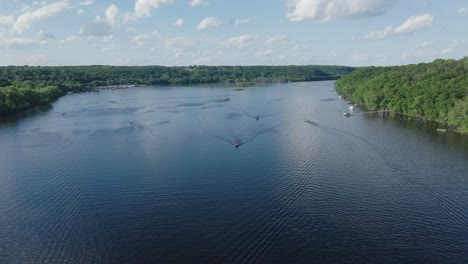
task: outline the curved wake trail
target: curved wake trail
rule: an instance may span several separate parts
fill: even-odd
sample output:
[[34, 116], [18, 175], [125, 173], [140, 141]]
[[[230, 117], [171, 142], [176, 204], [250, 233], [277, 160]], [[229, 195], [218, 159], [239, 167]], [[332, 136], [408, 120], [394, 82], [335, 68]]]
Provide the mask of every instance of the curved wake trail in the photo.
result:
[[258, 120], [278, 115], [290, 113], [295, 111], [303, 107], [305, 105], [301, 105], [301, 106], [294, 108], [290, 110], [278, 112], [268, 113], [270, 114], [263, 114], [266, 112], [261, 112], [256, 114], [252, 114], [240, 107], [234, 107], [234, 109], [236, 109], [242, 112], [247, 116], [253, 119]]
[[[207, 128], [206, 123], [202, 123], [201, 125], [202, 129], [206, 134], [211, 136], [222, 141], [226, 142], [231, 145], [237, 148], [241, 146], [251, 142], [261, 135], [270, 132], [274, 131], [277, 128], [285, 125], [287, 124], [282, 124], [271, 126], [261, 129], [250, 135], [244, 138], [238, 135], [235, 130], [231, 130], [231, 138], [226, 137], [215, 133], [211, 131]], [[246, 122], [240, 127], [242, 128], [245, 126]]]

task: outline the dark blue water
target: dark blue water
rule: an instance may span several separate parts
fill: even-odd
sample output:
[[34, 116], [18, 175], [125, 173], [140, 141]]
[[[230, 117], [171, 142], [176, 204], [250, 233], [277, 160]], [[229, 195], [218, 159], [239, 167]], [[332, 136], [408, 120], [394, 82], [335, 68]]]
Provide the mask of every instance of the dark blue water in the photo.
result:
[[353, 116], [346, 118], [342, 114], [349, 106], [334, 93], [334, 82], [278, 84], [235, 91], [228, 87], [149, 87], [64, 96], [50, 109], [0, 124], [0, 263], [425, 263], [468, 263], [468, 138], [454, 133], [437, 133], [437, 125], [356, 110]]

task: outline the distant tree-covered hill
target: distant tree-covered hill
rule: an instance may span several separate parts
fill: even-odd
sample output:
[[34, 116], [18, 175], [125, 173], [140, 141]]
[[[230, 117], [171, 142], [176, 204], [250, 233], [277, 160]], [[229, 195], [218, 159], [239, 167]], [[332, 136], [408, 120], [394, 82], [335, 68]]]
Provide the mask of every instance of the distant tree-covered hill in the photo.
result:
[[431, 63], [423, 63], [414, 65], [387, 67], [368, 67], [359, 69], [341, 78], [337, 83], [337, 91], [353, 101], [370, 109], [376, 109], [388, 110], [421, 118], [439, 121], [445, 123], [453, 128], [468, 133], [468, 56], [460, 60], [436, 60]]
[[308, 66], [199, 66], [177, 67], [151, 66], [79, 66], [45, 67], [14, 66], [0, 67], [0, 116], [9, 114], [36, 106], [50, 103], [68, 92], [75, 92], [91, 90], [99, 86], [130, 84], [137, 85], [167, 85], [176, 84], [187, 85], [194, 84], [227, 83], [238, 85], [249, 85], [257, 83], [335, 80], [355, 69], [351, 67], [337, 66], [320, 66], [310, 65]]

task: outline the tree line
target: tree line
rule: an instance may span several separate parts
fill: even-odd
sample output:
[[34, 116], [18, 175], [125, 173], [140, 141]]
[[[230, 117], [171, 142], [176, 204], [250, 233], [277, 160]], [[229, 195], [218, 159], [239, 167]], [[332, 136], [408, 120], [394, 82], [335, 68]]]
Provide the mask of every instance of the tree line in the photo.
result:
[[382, 67], [367, 67], [358, 69], [337, 81], [337, 91], [354, 102], [373, 110], [388, 110], [420, 118], [439, 121], [454, 129], [467, 133], [468, 129], [468, 57], [458, 60], [445, 60], [439, 59], [429, 63], [402, 66]]
[[317, 65], [297, 66], [199, 66], [175, 67], [153, 66], [98, 66], [60, 66], [54, 67], [32, 66], [14, 66], [0, 67], [0, 116], [10, 114], [33, 107], [50, 103], [68, 92], [78, 92], [89, 91], [100, 86], [123, 85], [191, 85], [217, 83], [226, 83], [236, 85], [252, 85], [258, 83], [285, 82], [335, 80], [355, 69], [351, 67], [339, 66], [321, 66]]

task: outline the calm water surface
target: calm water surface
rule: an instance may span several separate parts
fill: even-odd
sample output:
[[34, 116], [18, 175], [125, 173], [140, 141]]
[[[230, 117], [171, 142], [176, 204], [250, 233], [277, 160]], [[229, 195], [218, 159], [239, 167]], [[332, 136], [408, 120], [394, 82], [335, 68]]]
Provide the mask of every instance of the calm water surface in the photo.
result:
[[[406, 263], [468, 263], [468, 138], [452, 133], [436, 133], [436, 125], [382, 116], [357, 110], [351, 118], [341, 115], [349, 106], [334, 93], [334, 82], [278, 84], [235, 91], [227, 87], [148, 87], [64, 96], [51, 109], [35, 113], [17, 120], [0, 124], [0, 263]], [[231, 101], [219, 102], [227, 97]]]

